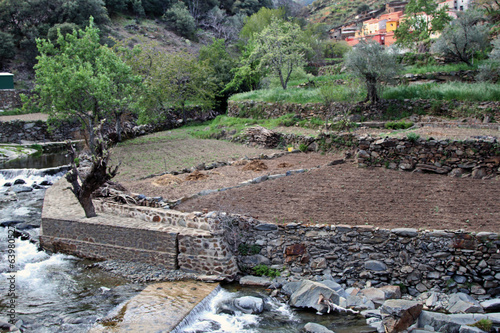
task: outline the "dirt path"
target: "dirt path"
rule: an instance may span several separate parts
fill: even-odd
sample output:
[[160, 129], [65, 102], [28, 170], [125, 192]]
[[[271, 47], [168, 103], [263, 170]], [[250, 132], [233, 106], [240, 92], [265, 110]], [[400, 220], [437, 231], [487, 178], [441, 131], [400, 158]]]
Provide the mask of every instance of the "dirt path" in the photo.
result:
[[39, 113], [32, 113], [30, 114], [13, 115], [7, 116], [1, 116], [1, 113], [0, 116], [0, 122], [6, 122], [14, 120], [31, 121], [39, 121], [37, 120], [47, 121], [48, 117], [48, 115], [47, 114]]

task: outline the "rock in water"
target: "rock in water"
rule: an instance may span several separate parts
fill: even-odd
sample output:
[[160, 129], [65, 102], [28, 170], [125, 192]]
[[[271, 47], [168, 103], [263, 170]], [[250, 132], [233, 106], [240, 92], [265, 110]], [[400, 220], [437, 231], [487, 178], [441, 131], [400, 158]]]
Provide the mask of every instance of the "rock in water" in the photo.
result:
[[241, 297], [234, 300], [234, 306], [241, 311], [245, 313], [252, 314], [259, 314], [263, 312], [264, 308], [264, 303], [262, 299], [257, 297], [249, 296], [243, 296], [245, 297]]
[[339, 305], [340, 296], [337, 292], [326, 285], [322, 283], [304, 280], [296, 291], [291, 295], [290, 300], [290, 305], [296, 307], [308, 308], [312, 308], [316, 309], [319, 313], [326, 313], [329, 308], [325, 301], [331, 302], [337, 305]]
[[416, 322], [423, 308], [422, 304], [417, 302], [405, 300], [388, 300], [381, 306], [380, 311], [383, 319], [382, 319], [386, 332], [391, 333], [401, 332], [409, 327]]
[[316, 323], [314, 323], [308, 322], [304, 327], [302, 331], [304, 333], [335, 333], [324, 326]]

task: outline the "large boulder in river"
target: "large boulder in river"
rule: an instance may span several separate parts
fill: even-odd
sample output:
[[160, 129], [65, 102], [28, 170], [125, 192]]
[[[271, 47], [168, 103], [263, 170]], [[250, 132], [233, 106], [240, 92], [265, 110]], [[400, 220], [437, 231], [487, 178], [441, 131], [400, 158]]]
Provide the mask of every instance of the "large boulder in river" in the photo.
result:
[[236, 308], [242, 312], [249, 314], [259, 314], [263, 312], [264, 308], [264, 303], [262, 299], [257, 297], [249, 296], [246, 296], [235, 299], [233, 303]]
[[394, 333], [401, 332], [405, 330], [416, 322], [422, 312], [423, 306], [422, 304], [414, 301], [402, 300], [387, 300], [380, 308], [380, 312], [382, 316], [383, 325], [387, 333]]
[[324, 326], [316, 323], [312, 323], [310, 322], [306, 324], [302, 330], [303, 333], [335, 333], [331, 330], [330, 330]]
[[264, 308], [264, 302], [261, 298], [250, 296], [246, 296], [238, 298], [228, 301], [220, 305], [216, 313], [224, 313], [228, 314], [233, 315], [239, 312], [250, 314], [258, 314], [263, 312]]
[[326, 284], [320, 282], [316, 282], [308, 280], [304, 280], [290, 297], [290, 305], [294, 307], [309, 308], [315, 309], [320, 313], [326, 313], [329, 308], [327, 303], [331, 302], [338, 305], [340, 300], [340, 296], [336, 291]]

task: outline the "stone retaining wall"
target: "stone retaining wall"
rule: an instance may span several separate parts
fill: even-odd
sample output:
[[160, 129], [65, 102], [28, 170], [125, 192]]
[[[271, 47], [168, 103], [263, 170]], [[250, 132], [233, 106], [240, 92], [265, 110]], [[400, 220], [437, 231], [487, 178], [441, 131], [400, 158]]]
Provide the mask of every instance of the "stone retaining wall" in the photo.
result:
[[30, 90], [3, 89], [1, 90], [0, 91], [0, 110], [12, 110], [14, 109], [22, 106], [21, 100], [19, 95], [22, 94], [29, 95], [31, 94]]
[[364, 137], [359, 139], [357, 146], [358, 150], [357, 155], [358, 165], [362, 167], [370, 166], [385, 167], [393, 169], [424, 171], [442, 174], [449, 174], [455, 176], [461, 176], [465, 174], [471, 174], [475, 178], [493, 177], [500, 173], [500, 144], [496, 139], [486, 140], [448, 141], [427, 140], [419, 139], [412, 140], [408, 138], [399, 139], [395, 138], [378, 138]]
[[251, 256], [238, 256], [240, 267], [251, 266], [261, 263], [283, 270], [282, 275], [290, 275], [297, 279], [322, 279], [330, 276], [350, 286], [364, 287], [368, 284], [374, 286], [389, 284], [399, 284], [408, 288], [409, 292], [413, 295], [436, 287], [444, 291], [454, 291], [465, 289], [476, 295], [490, 294], [495, 295], [500, 294], [500, 235], [496, 233], [479, 233], [475, 235], [459, 231], [429, 231], [413, 229], [401, 229], [385, 230], [369, 226], [317, 225], [288, 224], [284, 225], [266, 224], [251, 218], [235, 217], [233, 223], [239, 226], [240, 237], [239, 242], [249, 246], [256, 245], [261, 248], [259, 254]]
[[4, 122], [0, 122], [0, 143], [20, 143], [22, 141], [46, 142], [51, 141], [80, 140], [84, 138], [81, 132], [81, 125], [76, 122], [65, 122], [58, 127], [51, 130], [49, 130], [48, 124], [44, 121], [27, 121], [13, 120], [15, 121]]
[[[459, 231], [430, 231], [407, 228], [388, 230], [367, 226], [288, 224], [271, 224], [248, 217], [214, 212], [189, 214], [163, 209], [122, 205], [94, 200], [99, 214], [97, 218], [85, 219], [81, 209], [72, 194], [63, 192], [67, 185], [66, 181], [60, 181], [47, 191], [42, 216], [41, 244], [44, 248], [97, 259], [119, 259], [160, 264], [170, 269], [178, 268], [185, 271], [219, 276], [229, 279], [234, 278], [238, 272], [262, 264], [281, 270], [283, 275], [296, 279], [320, 279], [331, 277], [350, 286], [397, 284], [406, 287], [412, 295], [434, 288], [453, 292], [466, 290], [478, 296], [500, 294], [500, 234], [484, 232], [476, 234]], [[258, 250], [252, 256], [240, 252], [241, 246]]]
[[249, 101], [228, 101], [228, 116], [237, 117], [264, 118], [277, 118], [284, 115], [292, 113], [301, 118], [308, 118], [315, 117], [325, 120], [326, 118], [345, 113], [347, 111], [354, 115], [362, 116], [368, 119], [381, 119], [381, 116], [389, 110], [391, 110], [391, 114], [415, 113], [437, 115], [449, 115], [453, 114], [454, 110], [463, 110], [484, 111], [484, 115], [477, 114], [482, 117], [488, 117], [490, 121], [500, 122], [500, 102], [473, 102], [451, 101], [409, 100], [384, 100], [376, 105], [361, 103], [335, 102], [332, 106], [332, 110], [328, 110], [323, 103], [308, 103], [304, 104], [290, 103], [276, 103]]

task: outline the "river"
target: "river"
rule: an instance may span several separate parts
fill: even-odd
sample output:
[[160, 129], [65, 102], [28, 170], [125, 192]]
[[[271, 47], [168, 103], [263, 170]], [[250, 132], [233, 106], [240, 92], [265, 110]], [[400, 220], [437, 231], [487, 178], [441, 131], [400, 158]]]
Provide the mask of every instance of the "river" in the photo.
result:
[[[0, 270], [2, 281], [0, 285], [0, 321], [8, 322], [12, 307], [15, 311], [14, 320], [23, 332], [51, 333], [56, 332], [86, 332], [109, 313], [144, 289], [144, 284], [130, 282], [98, 268], [90, 261], [63, 254], [50, 254], [38, 248], [39, 227], [41, 222], [41, 212], [45, 189], [65, 174], [65, 168], [56, 167], [63, 161], [58, 158], [45, 158], [41, 156], [39, 160], [18, 164], [18, 168], [0, 170], [0, 225], [0, 249], [1, 253]], [[265, 289], [243, 288], [236, 284], [225, 286], [200, 309], [190, 315], [185, 325], [177, 331], [186, 333], [203, 332], [298, 332], [306, 323], [311, 321], [325, 325], [338, 333], [347, 332], [360, 332], [368, 327], [362, 317], [351, 315], [330, 315], [320, 316], [308, 311], [297, 311], [269, 296]], [[237, 313], [229, 314], [220, 312], [221, 305], [246, 294], [264, 299], [267, 311], [259, 315]], [[5, 281], [15, 278], [15, 297], [9, 297], [11, 284]], [[12, 238], [13, 227], [20, 229], [25, 236]], [[9, 257], [9, 243], [15, 252], [13, 257]], [[8, 261], [13, 258], [15, 262], [12, 267]], [[16, 179], [19, 184], [14, 185]]]

